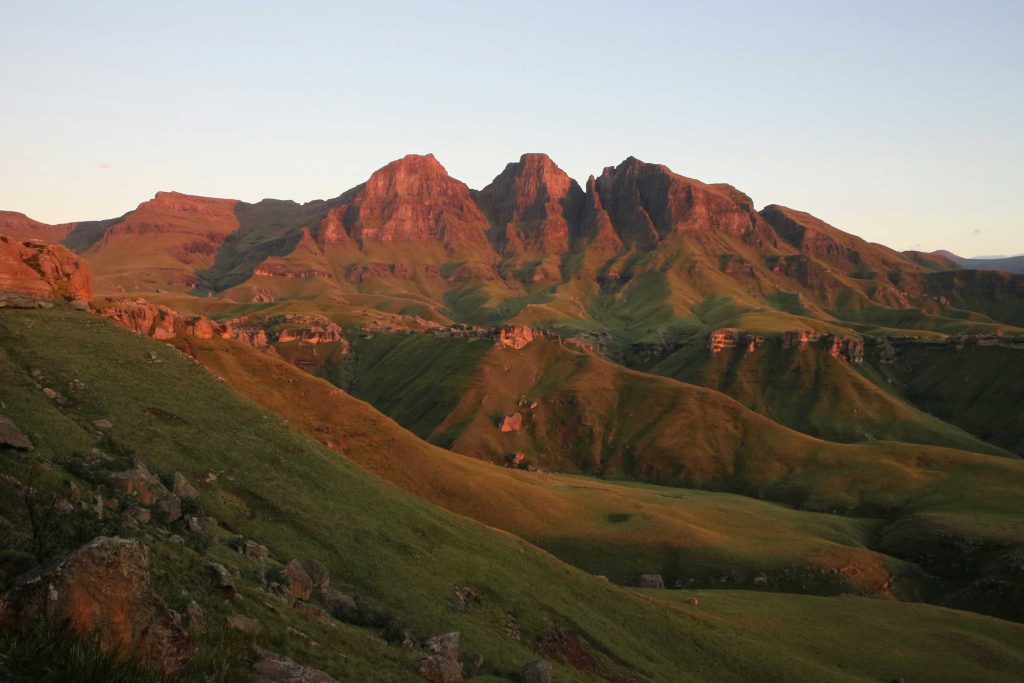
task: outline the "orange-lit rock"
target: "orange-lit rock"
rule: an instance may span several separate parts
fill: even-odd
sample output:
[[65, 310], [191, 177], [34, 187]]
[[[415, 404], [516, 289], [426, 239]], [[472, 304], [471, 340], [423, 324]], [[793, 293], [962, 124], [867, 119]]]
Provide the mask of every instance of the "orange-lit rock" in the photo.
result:
[[99, 537], [76, 551], [41, 566], [19, 580], [17, 584], [0, 598], [0, 625], [25, 627], [42, 618], [50, 619], [82, 636], [95, 637], [102, 647], [139, 660], [165, 675], [178, 672], [191, 655], [193, 648], [177, 617], [153, 591], [150, 585], [150, 559], [148, 549], [139, 540]]
[[502, 173], [477, 194], [477, 200], [490, 220], [496, 246], [505, 253], [520, 254], [527, 252], [561, 257], [569, 249], [570, 235], [570, 222], [575, 220], [583, 200], [583, 190], [545, 154], [524, 154], [518, 162], [508, 164]]
[[517, 411], [503, 417], [499, 426], [500, 431], [504, 433], [519, 431], [522, 427], [522, 414]]
[[790, 330], [783, 333], [782, 342], [783, 348], [802, 348], [821, 339], [821, 333], [814, 330]]
[[739, 338], [737, 330], [729, 328], [720, 328], [711, 332], [708, 338], [708, 347], [712, 354], [717, 354], [727, 348], [732, 348], [736, 346]]
[[88, 263], [63, 246], [32, 241], [23, 242], [0, 235], [0, 306], [25, 307], [49, 306], [57, 299], [72, 301], [88, 302], [91, 297], [91, 277]]
[[515, 349], [517, 350], [523, 348], [537, 338], [537, 334], [532, 328], [522, 325], [511, 326], [500, 328], [497, 335], [498, 345], [501, 347]]
[[159, 340], [167, 340], [176, 337], [184, 327], [184, 319], [174, 310], [164, 305], [155, 304], [141, 299], [116, 299], [111, 305], [99, 310], [99, 314], [112, 319], [137, 334]]

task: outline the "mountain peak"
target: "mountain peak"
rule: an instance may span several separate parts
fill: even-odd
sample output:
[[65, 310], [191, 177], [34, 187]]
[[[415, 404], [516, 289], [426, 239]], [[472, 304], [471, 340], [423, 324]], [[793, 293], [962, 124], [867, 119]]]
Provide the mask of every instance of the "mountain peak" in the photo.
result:
[[492, 182], [477, 194], [478, 202], [490, 220], [493, 238], [499, 249], [516, 254], [538, 251], [557, 256], [568, 250], [570, 230], [569, 223], [575, 219], [583, 193], [579, 185], [554, 163], [548, 155], [541, 153], [522, 154], [519, 161], [510, 163]]
[[409, 154], [377, 170], [352, 198], [346, 214], [345, 224], [351, 236], [361, 244], [372, 242], [420, 242], [437, 240], [443, 242], [450, 251], [457, 244], [485, 242], [486, 219], [473, 201], [469, 188], [465, 183], [451, 177], [432, 154], [421, 155]]

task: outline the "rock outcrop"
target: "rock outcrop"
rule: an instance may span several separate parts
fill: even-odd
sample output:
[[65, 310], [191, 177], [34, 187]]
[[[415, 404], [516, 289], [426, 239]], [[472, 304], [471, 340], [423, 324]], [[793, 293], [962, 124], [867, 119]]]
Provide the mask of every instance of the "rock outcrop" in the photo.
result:
[[277, 343], [299, 341], [309, 344], [341, 343], [347, 348], [348, 344], [344, 338], [342, 328], [324, 316], [300, 314], [285, 314], [281, 322], [282, 326], [277, 336]]
[[312, 579], [306, 571], [301, 562], [297, 559], [293, 559], [283, 567], [282, 571], [291, 597], [296, 600], [308, 600], [312, 593], [314, 585]]
[[85, 305], [92, 296], [92, 280], [88, 263], [63, 246], [32, 241], [21, 242], [0, 235], [0, 307], [6, 306], [32, 308], [52, 305], [54, 301], [64, 300]]
[[17, 426], [13, 421], [4, 416], [0, 415], [0, 448], [8, 447], [13, 449], [29, 451], [33, 449], [33, 445], [31, 441]]
[[504, 433], [519, 431], [522, 427], [522, 423], [523, 417], [518, 411], [502, 417], [499, 427], [500, 431]]
[[[440, 243], [450, 255], [461, 252], [467, 248], [491, 250], [486, 237], [488, 222], [483, 213], [473, 200], [468, 187], [463, 183], [450, 177], [445, 169], [431, 154], [423, 155], [410, 155], [389, 164], [372, 174], [366, 183], [352, 191], [349, 200], [335, 210], [336, 222], [339, 217], [347, 235], [363, 249], [377, 245], [396, 244]], [[335, 227], [328, 225], [336, 239], [344, 240]]]
[[151, 303], [144, 299], [125, 299], [116, 299], [111, 305], [99, 310], [99, 314], [112, 319], [137, 334], [159, 340], [173, 339], [183, 331], [185, 324], [184, 318], [170, 307]]
[[500, 328], [497, 337], [497, 342], [500, 347], [518, 350], [523, 348], [533, 341], [539, 336], [532, 328], [522, 325], [515, 325], [506, 327]]
[[721, 328], [713, 331], [708, 335], [707, 345], [712, 354], [716, 354], [728, 348], [742, 347], [749, 353], [753, 352], [764, 344], [764, 337], [750, 333], [739, 332], [730, 328]]
[[174, 522], [181, 518], [181, 500], [167, 488], [156, 475], [152, 474], [141, 460], [136, 460], [132, 468], [121, 472], [116, 472], [108, 475], [107, 482], [113, 490], [129, 498], [138, 505], [146, 507], [158, 507], [167, 522]]
[[625, 244], [652, 245], [674, 234], [716, 231], [758, 242], [773, 241], [773, 231], [754, 211], [750, 199], [730, 186], [706, 184], [674, 173], [664, 165], [646, 163], [630, 157], [617, 166], [606, 168], [596, 180], [596, 187], [602, 206], [607, 212], [620, 240]]
[[192, 654], [193, 648], [187, 635], [180, 625], [180, 617], [167, 608], [150, 586], [150, 561], [148, 548], [137, 540], [99, 537], [88, 544], [21, 577], [15, 586], [0, 598], [0, 624], [7, 626], [24, 626], [39, 618], [48, 618], [67, 625], [73, 632], [84, 637], [95, 637], [102, 647], [137, 659], [166, 675], [177, 673]]
[[859, 364], [863, 363], [864, 357], [864, 344], [863, 340], [844, 337], [833, 336], [829, 351], [832, 356], [853, 364]]
[[738, 339], [738, 332], [734, 329], [717, 329], [711, 332], [708, 338], [708, 347], [712, 354], [716, 354], [728, 348], [733, 348], [737, 345]]
[[821, 333], [814, 330], [790, 330], [783, 332], [782, 343], [783, 348], [802, 348], [821, 339]]
[[645, 574], [640, 577], [640, 586], [644, 588], [650, 588], [665, 589], [665, 584], [663, 578], [660, 574]]
[[288, 657], [261, 650], [257, 652], [260, 658], [252, 668], [251, 683], [337, 683], [336, 679], [317, 669], [301, 665]]
[[553, 668], [551, 664], [544, 660], [536, 660], [527, 663], [522, 666], [519, 673], [519, 677], [522, 683], [552, 683]]
[[464, 680], [463, 675], [463, 666], [460, 660], [460, 635], [457, 631], [429, 638], [426, 642], [426, 646], [430, 654], [421, 661], [419, 671], [421, 676], [432, 683], [458, 683]]

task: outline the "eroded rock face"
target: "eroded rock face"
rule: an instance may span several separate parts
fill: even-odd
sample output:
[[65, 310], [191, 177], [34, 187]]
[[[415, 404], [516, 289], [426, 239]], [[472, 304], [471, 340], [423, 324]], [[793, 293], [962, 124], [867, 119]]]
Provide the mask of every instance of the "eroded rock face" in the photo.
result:
[[626, 244], [652, 245], [675, 233], [717, 231], [740, 237], [755, 237], [759, 240], [771, 239], [772, 231], [756, 213], [746, 197], [731, 187], [709, 185], [676, 174], [663, 165], [648, 164], [631, 157], [617, 166], [605, 168], [595, 183], [602, 207], [606, 210], [621, 241]]
[[284, 328], [278, 333], [278, 342], [300, 341], [311, 344], [343, 343], [347, 348], [347, 342], [343, 339], [343, 329], [325, 316], [300, 314], [286, 314], [283, 319]]
[[712, 354], [717, 354], [728, 348], [743, 347], [747, 353], [752, 353], [764, 344], [764, 337], [750, 333], [739, 332], [730, 328], [721, 328], [710, 332], [707, 341], [707, 345]]
[[112, 319], [137, 334], [159, 340], [166, 340], [174, 338], [184, 328], [185, 322], [181, 315], [167, 306], [154, 304], [143, 299], [119, 299], [114, 301], [112, 305], [99, 310], [99, 314]]
[[522, 325], [513, 325], [499, 329], [497, 339], [499, 347], [509, 348], [518, 350], [523, 348], [534, 340], [538, 336], [532, 328]]
[[859, 364], [863, 363], [864, 357], [864, 340], [844, 337], [833, 337], [830, 347], [830, 354], [835, 357], [850, 363]]
[[727, 348], [732, 348], [736, 346], [738, 341], [738, 332], [734, 329], [721, 328], [715, 330], [709, 335], [708, 342], [708, 346], [712, 354], [717, 354]]
[[0, 307], [6, 306], [31, 308], [51, 305], [55, 300], [62, 299], [74, 302], [88, 302], [92, 294], [91, 274], [87, 263], [65, 247], [55, 244], [46, 244], [34, 241], [22, 242], [0, 235]]
[[408, 155], [376, 171], [363, 186], [356, 191], [346, 207], [337, 209], [348, 235], [363, 248], [371, 244], [440, 242], [452, 253], [469, 244], [489, 248], [486, 236], [488, 221], [472, 198], [468, 186], [450, 177], [442, 165], [431, 155]]
[[805, 348], [808, 344], [819, 341], [822, 334], [814, 330], [792, 330], [783, 332], [782, 344], [783, 348]]
[[176, 673], [191, 656], [193, 648], [177, 617], [152, 590], [149, 575], [150, 563], [148, 550], [139, 540], [99, 537], [76, 551], [40, 567], [19, 579], [17, 585], [0, 598], [0, 624], [10, 627], [27, 624], [41, 617], [47, 617], [67, 625], [74, 632], [83, 636], [95, 636], [103, 647], [136, 658], [165, 675]]
[[560, 257], [569, 250], [571, 226], [576, 220], [583, 200], [583, 190], [545, 154], [524, 154], [518, 162], [511, 163], [486, 187], [477, 194], [477, 200], [490, 220], [496, 247], [508, 254], [539, 253]]

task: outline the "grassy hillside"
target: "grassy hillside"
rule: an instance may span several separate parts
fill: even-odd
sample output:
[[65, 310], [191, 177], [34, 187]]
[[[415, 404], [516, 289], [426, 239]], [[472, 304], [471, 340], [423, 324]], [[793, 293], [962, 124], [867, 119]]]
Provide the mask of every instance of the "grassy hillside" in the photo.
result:
[[[732, 458], [733, 475], [709, 483], [757, 498], [512, 471], [429, 447], [365, 404], [286, 364], [235, 345], [213, 342], [197, 347], [201, 360], [233, 386], [383, 477], [442, 506], [525, 537], [580, 567], [627, 581], [651, 566], [684, 585], [707, 585], [708, 580], [779, 590], [829, 592], [843, 584], [884, 591], [1020, 616], [1020, 582], [1011, 568], [1024, 545], [1020, 497], [1024, 489], [1024, 462], [939, 448], [882, 442], [854, 445], [829, 444], [782, 428], [722, 397], [719, 402], [733, 412], [717, 415], [734, 426], [740, 418], [751, 444], [722, 440], [719, 458]], [[801, 508], [872, 516], [876, 521], [814, 516], [761, 503], [768, 498]], [[882, 579], [881, 567], [893, 567], [892, 560], [865, 554], [869, 548], [919, 564], [926, 574], [909, 565]], [[693, 444], [713, 438], [713, 429], [698, 417], [682, 441]], [[516, 357], [528, 358], [536, 342], [520, 352], [496, 351], [504, 369]], [[485, 427], [497, 442], [523, 437], [515, 433], [500, 434], [491, 422]], [[844, 527], [842, 537], [825, 532], [818, 522]], [[688, 467], [687, 457], [703, 458], [699, 451], [675, 454]], [[715, 393], [693, 388], [697, 400]], [[820, 545], [822, 538], [848, 547]], [[651, 378], [672, 388], [685, 385]], [[1005, 590], [1000, 602], [992, 592]], [[777, 562], [789, 562], [790, 573]], [[265, 392], [268, 383], [280, 389]]]
[[[978, 589], [963, 599], [1005, 615], [1021, 612], [1020, 580], [1009, 569], [1024, 543], [1019, 497], [1024, 491], [1024, 461], [933, 446], [876, 440], [845, 444], [822, 441], [785, 428], [753, 412], [720, 393], [613, 365], [594, 355], [572, 352], [546, 341], [536, 341], [520, 351], [493, 348], [483, 359], [457, 406], [429, 437], [459, 452], [502, 463], [510, 452], [521, 452], [541, 468], [728, 491], [807, 509], [886, 518], [891, 524], [912, 518], [911, 533], [884, 547], [887, 553], [921, 563], [927, 572], [951, 582], [936, 589], [948, 597], [962, 581]], [[517, 410], [524, 418], [520, 431], [500, 432], [500, 418]], [[984, 584], [983, 576], [1002, 583], [1014, 598], [1000, 600]], [[981, 450], [984, 445], [950, 426], [944, 434]], [[904, 411], [926, 428], [930, 422], [911, 409]]]
[[[913, 568], [865, 547], [883, 522], [791, 510], [782, 506], [729, 494], [600, 481], [579, 477], [518, 471], [467, 458], [421, 441], [367, 404], [276, 359], [230, 342], [210, 341], [192, 345], [201, 361], [238, 391], [288, 419], [290, 423], [373, 472], [442, 507], [517, 534], [584, 569], [626, 584], [636, 584], [641, 573], [663, 573], [670, 582], [708, 586], [722, 580], [756, 587], [756, 577], [768, 576], [764, 589], [884, 593], [891, 573], [907, 574], [909, 584], [916, 584]], [[848, 565], [860, 568], [856, 574], [833, 574], [828, 569]]]
[[[852, 680], [891, 681], [897, 680], [958, 681], [967, 680], [962, 672], [948, 670], [934, 659], [936, 653], [953, 651], [968, 654], [981, 666], [1001, 667], [1019, 658], [1020, 648], [992, 638], [987, 624], [982, 620], [965, 618], [952, 627], [945, 618], [953, 612], [941, 609], [921, 611], [919, 606], [851, 597], [828, 599], [805, 596], [755, 594], [743, 591], [717, 590], [713, 591], [644, 591], [653, 599], [689, 614], [695, 614], [737, 639], [737, 649], [747, 649], [746, 635], [752, 627], [772, 638], [773, 648], [761, 654], [765, 673], [798, 662], [817, 668], [817, 675], [822, 681], [838, 675]], [[805, 637], [821, 628], [827, 628], [831, 636], [826, 642], [811, 641]], [[879, 637], [866, 642], [861, 636], [869, 629]], [[699, 599], [698, 607], [688, 604], [691, 597]], [[893, 652], [899, 652], [899, 660], [894, 662], [890, 657]], [[1015, 637], [1011, 628], [1006, 636]]]
[[[183, 606], [182, 590], [199, 601], [215, 624], [234, 611], [257, 617], [268, 629], [255, 641], [346, 680], [413, 680], [417, 652], [386, 644], [376, 629], [350, 624], [324, 624], [266, 601], [244, 559], [221, 541], [237, 534], [269, 545], [273, 558], [314, 557], [330, 567], [333, 585], [353, 593], [422, 636], [457, 628], [463, 635], [463, 649], [486, 655], [482, 680], [506, 679], [555, 633], [573, 633], [595, 663], [587, 670], [558, 665], [558, 681], [590, 680], [632, 672], [634, 680], [871, 680], [875, 669], [889, 661], [894, 671], [905, 658], [872, 623], [857, 637], [880, 651], [880, 659], [839, 671], [823, 669], [822, 662], [772, 656], [779, 639], [755, 624], [740, 637], [699, 615], [670, 609], [573, 569], [517, 539], [438, 509], [384, 482], [284, 425], [280, 418], [235, 395], [196, 364], [167, 347], [141, 339], [86, 314], [60, 311], [25, 311], [0, 315], [0, 398], [4, 410], [37, 444], [37, 452], [24, 456], [5, 452], [5, 473], [25, 480], [43, 473], [36, 485], [66, 487], [68, 465], [96, 444], [123, 459], [141, 457], [162, 476], [181, 470], [200, 488], [202, 509], [213, 529], [205, 549], [198, 538], [183, 548], [155, 529], [139, 531], [153, 549], [157, 588], [176, 609]], [[934, 652], [934, 667], [976, 680], [1010, 680], [1024, 663], [1012, 649], [1021, 637], [1020, 626], [924, 606], [906, 606], [907, 612], [943, 622], [947, 629], [978, 628], [989, 642], [1010, 654], [995, 661], [951, 648]], [[220, 680], [237, 680], [244, 656], [217, 658], [218, 652], [240, 652], [237, 634], [210, 635], [197, 661], [217, 671]], [[241, 571], [242, 602], [223, 603], [199, 565], [202, 551]], [[454, 587], [469, 584], [481, 590], [481, 604], [463, 614], [448, 608]], [[828, 618], [800, 639], [824, 644], [835, 638]], [[30, 371], [42, 370], [38, 383], [58, 390], [68, 398], [60, 408], [44, 397]], [[106, 436], [97, 435], [87, 421], [108, 418], [114, 425]], [[319, 646], [288, 629], [289, 625], [313, 638]], [[89, 481], [78, 479], [77, 486], [88, 495]], [[205, 480], [210, 471], [221, 473], [215, 483]]]
[[852, 442], [876, 439], [935, 445], [1006, 456], [1006, 451], [911, 405], [883, 383], [876, 385], [861, 368], [831, 356], [822, 345], [813, 344], [803, 349], [784, 349], [775, 341], [770, 341], [751, 354], [742, 348], [729, 349], [713, 355], [702, 345], [688, 345], [651, 367], [651, 372], [724, 392], [753, 410], [791, 428], [831, 441]]
[[1024, 369], [1024, 352], [1019, 349], [996, 346], [968, 345], [958, 352], [953, 346], [920, 344], [904, 347], [895, 363], [874, 363], [874, 370], [885, 384], [892, 387], [911, 403], [996, 445], [1024, 456], [1024, 384], [1019, 379]]

